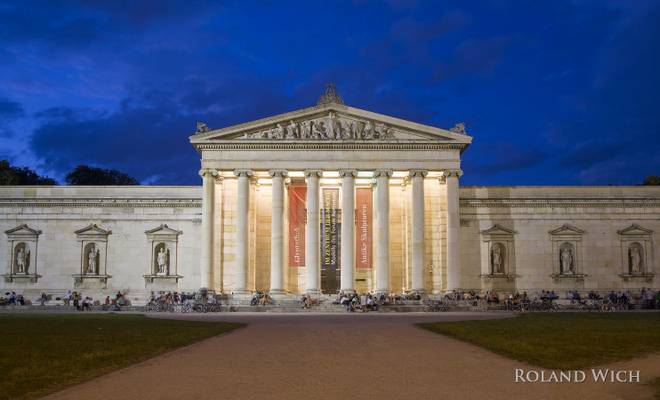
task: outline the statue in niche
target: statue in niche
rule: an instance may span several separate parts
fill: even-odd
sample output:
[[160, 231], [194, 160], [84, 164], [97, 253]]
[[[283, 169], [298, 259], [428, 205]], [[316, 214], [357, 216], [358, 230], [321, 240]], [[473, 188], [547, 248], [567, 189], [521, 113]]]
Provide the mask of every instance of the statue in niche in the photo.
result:
[[330, 112], [328, 117], [327, 126], [326, 132], [327, 138], [334, 140], [334, 139], [338, 139], [337, 134], [337, 124], [335, 116], [333, 112]]
[[302, 121], [300, 125], [300, 135], [301, 139], [309, 139], [310, 137], [311, 130], [310, 121]]
[[168, 265], [167, 254], [165, 251], [165, 245], [161, 246], [157, 255], [157, 275], [167, 275], [168, 273]]
[[629, 272], [632, 274], [638, 274], [642, 272], [642, 259], [640, 246], [637, 242], [630, 245], [628, 252], [629, 258]]
[[503, 255], [501, 250], [501, 246], [498, 242], [491, 248], [491, 258], [492, 274], [503, 274]]
[[364, 126], [363, 133], [363, 137], [361, 138], [368, 140], [374, 139], [375, 132], [372, 124], [371, 121], [367, 121]]
[[561, 274], [568, 275], [574, 274], [574, 259], [572, 246], [568, 244], [564, 245], [566, 246], [562, 246], [560, 253], [560, 262]]
[[292, 122], [291, 120], [288, 126], [287, 125], [286, 134], [286, 139], [296, 139], [298, 136], [298, 129], [296, 123]]
[[16, 257], [15, 261], [16, 265], [16, 273], [23, 273], [27, 274], [29, 266], [29, 260], [30, 250], [23, 244], [19, 244], [18, 249], [16, 253]]
[[100, 252], [96, 247], [95, 245], [92, 245], [88, 254], [88, 256], [86, 274], [95, 275], [97, 274], [98, 268], [97, 270], [98, 264], [98, 260], [100, 253]]

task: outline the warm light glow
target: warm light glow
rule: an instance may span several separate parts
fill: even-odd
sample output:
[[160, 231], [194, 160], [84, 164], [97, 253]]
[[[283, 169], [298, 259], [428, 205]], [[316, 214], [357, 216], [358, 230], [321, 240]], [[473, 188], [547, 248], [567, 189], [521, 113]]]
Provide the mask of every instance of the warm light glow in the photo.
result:
[[405, 181], [402, 179], [390, 179], [390, 181], [389, 181], [391, 185], [400, 185]]
[[339, 172], [337, 171], [323, 171], [323, 177], [326, 178], [335, 178], [339, 177]]
[[269, 172], [267, 171], [255, 171], [254, 174], [255, 177], [260, 178], [265, 178], [270, 177]]
[[373, 183], [373, 179], [359, 179], [359, 178], [355, 180], [357, 186], [358, 185], [366, 185], [368, 186], [372, 184]]
[[360, 178], [369, 178], [373, 177], [373, 171], [358, 171], [357, 175], [359, 179]]
[[394, 171], [392, 175], [393, 178], [402, 178], [408, 176], [409, 172], [407, 171]]
[[304, 177], [305, 175], [303, 171], [289, 171], [288, 174], [289, 177], [293, 178], [300, 177]]
[[327, 185], [339, 185], [340, 181], [339, 179], [329, 178], [324, 178], [320, 179], [320, 184]]
[[428, 178], [437, 178], [441, 177], [442, 173], [441, 171], [429, 171], [427, 177]]
[[257, 184], [260, 185], [270, 185], [272, 184], [272, 180], [268, 178], [260, 178], [257, 180]]

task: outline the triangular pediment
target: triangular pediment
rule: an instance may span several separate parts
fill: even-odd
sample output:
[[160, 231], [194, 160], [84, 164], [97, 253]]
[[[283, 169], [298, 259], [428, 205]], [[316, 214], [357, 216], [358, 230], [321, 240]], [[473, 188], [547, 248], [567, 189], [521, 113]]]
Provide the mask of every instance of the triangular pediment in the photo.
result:
[[182, 233], [182, 231], [176, 230], [171, 228], [166, 224], [161, 224], [161, 225], [155, 228], [145, 231], [146, 234], [151, 235], [178, 235]]
[[459, 124], [450, 130], [442, 129], [335, 103], [330, 103], [302, 109], [220, 129], [210, 129], [204, 124], [198, 124], [198, 131], [190, 137], [191, 144], [215, 143], [229, 141], [240, 141], [246, 143], [281, 142], [320, 141], [351, 142], [388, 142], [453, 143], [468, 146], [473, 139], [465, 133], [464, 124]]
[[628, 227], [624, 229], [616, 231], [621, 235], [649, 235], [653, 233], [653, 231], [649, 229], [644, 228], [637, 224], [633, 224]]
[[75, 234], [80, 236], [89, 235], [109, 235], [113, 232], [111, 230], [107, 230], [100, 227], [96, 224], [91, 224], [87, 226], [74, 232]]
[[499, 224], [495, 224], [490, 228], [482, 231], [481, 233], [485, 235], [512, 235], [517, 233], [516, 231], [505, 227]]
[[578, 228], [569, 224], [565, 224], [560, 227], [549, 231], [550, 235], [581, 235], [585, 233], [585, 231]]
[[9, 230], [5, 231], [6, 234], [10, 236], [37, 236], [41, 234], [42, 232], [43, 231], [31, 228], [26, 224], [22, 224], [18, 226]]

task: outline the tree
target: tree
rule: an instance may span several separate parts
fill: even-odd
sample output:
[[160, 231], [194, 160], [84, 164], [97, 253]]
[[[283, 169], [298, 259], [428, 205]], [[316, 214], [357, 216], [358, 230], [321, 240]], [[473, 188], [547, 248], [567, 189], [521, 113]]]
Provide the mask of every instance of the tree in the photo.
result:
[[124, 173], [117, 170], [91, 167], [83, 165], [79, 165], [72, 171], [66, 175], [66, 182], [70, 185], [139, 185], [139, 182], [134, 178]]
[[11, 166], [8, 160], [0, 160], [0, 185], [57, 185], [57, 182], [53, 179], [46, 176], [41, 176], [29, 168]]
[[645, 178], [642, 184], [644, 185], [653, 186], [660, 186], [660, 176], [658, 176], [650, 175]]

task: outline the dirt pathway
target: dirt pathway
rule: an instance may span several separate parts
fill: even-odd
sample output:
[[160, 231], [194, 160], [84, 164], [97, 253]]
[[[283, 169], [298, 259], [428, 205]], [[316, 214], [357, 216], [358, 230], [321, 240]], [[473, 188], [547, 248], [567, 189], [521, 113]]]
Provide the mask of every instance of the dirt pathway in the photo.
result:
[[[223, 336], [213, 338], [101, 377], [47, 397], [47, 399], [178, 399], [358, 399], [519, 399], [648, 399], [651, 395], [651, 389], [643, 384], [620, 384], [587, 382], [579, 384], [515, 384], [514, 379], [515, 369], [530, 367], [471, 345], [417, 328], [413, 322], [462, 319], [503, 318], [503, 314], [474, 314], [444, 313], [435, 315], [421, 314], [313, 315], [254, 314], [242, 315], [231, 314], [194, 316], [189, 318], [248, 322], [248, 326]], [[640, 369], [642, 382], [660, 374], [660, 354], [608, 367], [618, 369]]]

